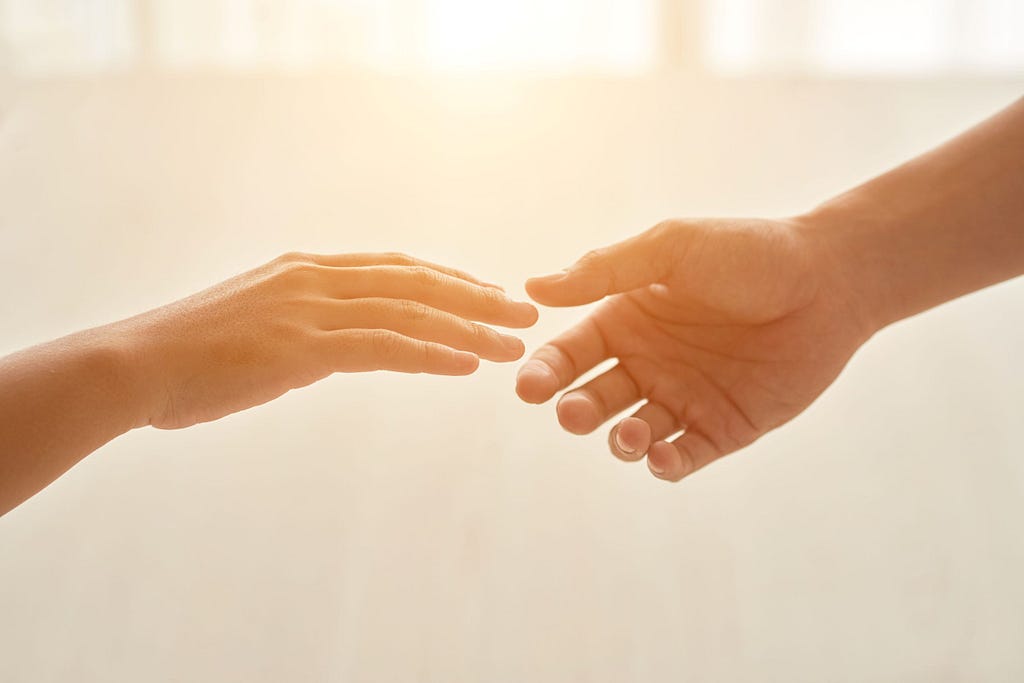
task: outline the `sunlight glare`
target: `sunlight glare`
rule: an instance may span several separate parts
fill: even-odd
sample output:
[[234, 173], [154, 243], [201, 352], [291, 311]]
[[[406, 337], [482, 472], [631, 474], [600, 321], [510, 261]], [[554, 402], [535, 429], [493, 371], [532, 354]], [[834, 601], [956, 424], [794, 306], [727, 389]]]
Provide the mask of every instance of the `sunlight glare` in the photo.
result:
[[634, 72], [650, 68], [654, 57], [656, 33], [652, 3], [648, 0], [611, 0], [595, 7], [586, 0], [518, 0], [432, 0], [427, 6], [425, 60], [429, 68], [443, 70], [518, 70], [579, 71], [594, 70]]

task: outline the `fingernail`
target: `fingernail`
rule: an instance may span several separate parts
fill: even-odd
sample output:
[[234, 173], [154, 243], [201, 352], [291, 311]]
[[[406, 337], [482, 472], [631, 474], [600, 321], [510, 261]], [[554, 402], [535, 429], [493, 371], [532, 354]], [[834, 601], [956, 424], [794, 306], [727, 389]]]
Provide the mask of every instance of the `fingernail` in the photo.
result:
[[568, 276], [569, 272], [566, 268], [556, 273], [550, 274], [533, 278], [531, 279], [538, 280], [542, 280], [550, 282], [555, 282], [560, 280]]
[[649, 462], [649, 469], [654, 473], [658, 475], [664, 475], [664, 469], [654, 464]]
[[614, 441], [617, 449], [622, 453], [626, 455], [631, 455], [635, 454], [636, 450], [625, 445], [623, 441], [618, 427], [616, 427], [614, 433]]

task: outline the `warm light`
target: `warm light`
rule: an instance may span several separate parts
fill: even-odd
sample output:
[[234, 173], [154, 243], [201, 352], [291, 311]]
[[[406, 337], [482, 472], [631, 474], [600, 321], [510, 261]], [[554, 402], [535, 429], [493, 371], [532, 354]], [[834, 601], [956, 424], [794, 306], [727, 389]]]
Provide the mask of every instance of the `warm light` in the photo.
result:
[[948, 46], [955, 43], [951, 39], [958, 16], [951, 1], [938, 3], [933, 0], [904, 0], [898, 3], [887, 0], [833, 0], [819, 8], [812, 18], [817, 26], [812, 48], [823, 69], [836, 72], [905, 72], [922, 71], [943, 66], [943, 62], [953, 58]]
[[433, 68], [464, 70], [489, 69], [511, 70], [515, 69], [636, 71], [650, 67], [655, 49], [654, 13], [651, 1], [614, 0], [596, 5], [586, 0], [433, 0], [428, 3], [426, 33], [426, 64]]
[[677, 66], [719, 74], [811, 73], [821, 75], [861, 75], [1020, 72], [1024, 67], [1024, 4], [1019, 0], [589, 0], [45, 0], [0, 0], [0, 51], [10, 72], [19, 76], [152, 69], [307, 70], [349, 68], [394, 72], [494, 72], [569, 75], [584, 73], [638, 74]]

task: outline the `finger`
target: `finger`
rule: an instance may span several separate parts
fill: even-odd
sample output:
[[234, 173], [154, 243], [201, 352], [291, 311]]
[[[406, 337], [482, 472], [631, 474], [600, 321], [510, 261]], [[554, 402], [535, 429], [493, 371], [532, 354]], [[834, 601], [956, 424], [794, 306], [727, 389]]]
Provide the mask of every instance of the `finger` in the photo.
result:
[[620, 364], [583, 385], [565, 394], [558, 402], [557, 413], [560, 424], [569, 432], [581, 435], [590, 433], [613, 416], [637, 402], [640, 398], [639, 389], [626, 370]]
[[500, 285], [486, 282], [464, 271], [434, 263], [399, 253], [390, 252], [386, 253], [363, 253], [330, 255], [312, 254], [306, 255], [316, 264], [334, 267], [350, 267], [384, 265], [429, 268], [456, 278], [482, 286], [505, 291]]
[[529, 294], [538, 303], [550, 306], [576, 306], [596, 301], [608, 295], [628, 291], [659, 282], [668, 277], [672, 270], [676, 248], [684, 233], [680, 223], [665, 223], [615, 245], [589, 252], [572, 266], [561, 273], [527, 280], [526, 287]]
[[529, 303], [516, 301], [498, 289], [477, 284], [422, 266], [360, 266], [338, 269], [326, 277], [328, 295], [340, 299], [373, 298], [389, 298], [416, 301], [467, 319], [514, 328], [525, 328], [534, 324], [538, 317], [537, 310]]
[[631, 416], [621, 421], [610, 433], [609, 443], [610, 449], [615, 456], [627, 461], [636, 461], [646, 455], [652, 443], [666, 438], [683, 427], [679, 419], [660, 403], [648, 402]]
[[608, 353], [602, 336], [592, 318], [588, 318], [537, 349], [518, 372], [516, 391], [522, 400], [537, 404], [546, 402], [559, 391], [567, 387], [580, 376], [608, 357]]
[[648, 467], [655, 477], [674, 482], [678, 481], [722, 457], [725, 453], [706, 436], [695, 430], [689, 430], [672, 442], [658, 441], [652, 445], [648, 453]]
[[332, 372], [362, 372], [385, 370], [407, 373], [426, 373], [440, 375], [470, 375], [479, 367], [479, 359], [475, 354], [450, 348], [441, 344], [415, 339], [389, 330], [377, 329], [349, 329], [325, 333], [323, 349], [327, 365]]
[[522, 341], [515, 337], [499, 333], [492, 329], [418, 302], [396, 299], [369, 298], [341, 300], [325, 299], [318, 303], [317, 317], [322, 329], [339, 330], [350, 328], [369, 329], [386, 329], [413, 338], [436, 343], [472, 353], [491, 361], [508, 362], [520, 359], [525, 351]]

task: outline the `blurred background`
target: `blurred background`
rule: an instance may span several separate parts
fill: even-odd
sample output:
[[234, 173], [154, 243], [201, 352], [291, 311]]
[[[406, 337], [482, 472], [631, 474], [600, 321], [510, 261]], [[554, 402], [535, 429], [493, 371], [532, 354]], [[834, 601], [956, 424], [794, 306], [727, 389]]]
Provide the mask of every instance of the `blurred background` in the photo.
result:
[[[1022, 282], [1009, 282], [887, 329], [862, 350], [830, 391], [793, 424], [680, 485], [669, 486], [607, 454], [604, 431], [582, 439], [560, 431], [551, 406], [524, 406], [513, 395], [514, 367], [487, 366], [474, 377], [338, 376], [243, 414], [181, 432], [136, 431], [109, 445], [0, 522], [0, 679], [7, 681], [1016, 681], [1024, 678], [1024, 487]], [[792, 215], [976, 123], [1024, 93], [1024, 3], [1006, 0], [0, 0], [0, 354], [160, 305], [288, 251], [401, 250], [470, 270], [520, 293], [525, 277], [563, 267], [584, 252], [678, 215]], [[525, 339], [532, 348], [585, 313], [547, 310]]]

